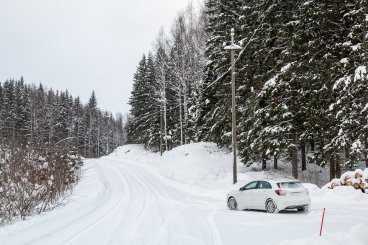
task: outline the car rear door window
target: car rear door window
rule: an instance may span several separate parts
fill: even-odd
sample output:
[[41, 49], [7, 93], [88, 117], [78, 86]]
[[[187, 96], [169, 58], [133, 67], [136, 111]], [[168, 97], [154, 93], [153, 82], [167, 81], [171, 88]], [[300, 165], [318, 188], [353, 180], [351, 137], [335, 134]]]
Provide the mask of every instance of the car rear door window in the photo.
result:
[[272, 188], [270, 184], [271, 183], [269, 183], [265, 181], [260, 181], [258, 187], [258, 189], [271, 189]]

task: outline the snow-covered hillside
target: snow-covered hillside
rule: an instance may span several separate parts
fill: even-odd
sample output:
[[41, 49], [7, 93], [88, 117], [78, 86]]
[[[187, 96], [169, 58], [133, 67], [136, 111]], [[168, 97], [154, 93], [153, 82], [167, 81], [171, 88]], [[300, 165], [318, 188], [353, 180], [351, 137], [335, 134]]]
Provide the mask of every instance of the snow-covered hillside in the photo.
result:
[[[166, 177], [180, 182], [214, 188], [222, 188], [226, 186], [233, 188], [232, 184], [232, 156], [231, 151], [219, 148], [213, 143], [199, 142], [201, 143], [194, 143], [177, 147], [170, 151], [166, 152], [161, 157], [159, 153], [154, 153], [144, 150], [142, 145], [127, 145], [120, 147], [112, 153], [109, 157], [114, 157], [132, 160], [138, 162], [152, 163]], [[291, 170], [290, 163], [279, 159], [279, 170], [272, 169], [271, 162], [268, 162], [267, 171], [261, 172], [261, 163], [255, 163], [248, 167], [243, 166], [238, 158], [238, 177], [239, 183], [243, 183], [252, 180], [266, 177], [271, 179], [284, 178], [291, 178]], [[310, 163], [307, 170], [299, 173], [299, 178], [302, 182], [313, 183], [322, 186], [328, 182], [329, 170]]]
[[[368, 244], [368, 234], [364, 231], [368, 224], [368, 196], [351, 189], [341, 188], [334, 190], [322, 190], [311, 184], [306, 184], [311, 193], [312, 205], [309, 213], [287, 212], [276, 214], [254, 211], [230, 211], [226, 206], [226, 193], [231, 189], [235, 189], [250, 180], [265, 177], [276, 177], [282, 173], [246, 172], [250, 169], [240, 168], [239, 183], [233, 187], [231, 183], [231, 155], [210, 143], [198, 143], [179, 147], [162, 155], [146, 151], [139, 145], [129, 145], [121, 147], [109, 156], [99, 159], [86, 161], [83, 179], [68, 202], [63, 206], [41, 216], [34, 217], [27, 221], [0, 228], [0, 244], [35, 244], [39, 245], [60, 244], [171, 244], [175, 245], [234, 244], [250, 243], [260, 245], [282, 245], [326, 244], [333, 245], [345, 244], [364, 245]], [[323, 207], [327, 209], [323, 237], [318, 236]]]

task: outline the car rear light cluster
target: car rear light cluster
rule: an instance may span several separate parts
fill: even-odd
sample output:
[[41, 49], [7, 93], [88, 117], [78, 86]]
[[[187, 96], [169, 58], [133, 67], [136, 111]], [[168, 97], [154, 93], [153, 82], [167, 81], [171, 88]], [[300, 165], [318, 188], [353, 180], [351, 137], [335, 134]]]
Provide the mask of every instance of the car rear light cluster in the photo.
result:
[[287, 191], [285, 190], [280, 189], [276, 189], [275, 192], [277, 195], [282, 196], [286, 195]]

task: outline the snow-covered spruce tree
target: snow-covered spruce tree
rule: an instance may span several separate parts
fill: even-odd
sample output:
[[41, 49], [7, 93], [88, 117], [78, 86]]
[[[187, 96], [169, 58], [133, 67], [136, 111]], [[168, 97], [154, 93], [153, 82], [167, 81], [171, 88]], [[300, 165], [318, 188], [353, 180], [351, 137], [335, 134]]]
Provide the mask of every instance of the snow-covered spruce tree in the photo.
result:
[[239, 74], [241, 84], [238, 90], [239, 98], [239, 138], [239, 148], [245, 162], [257, 158], [263, 160], [262, 168], [266, 168], [266, 159], [273, 156], [277, 168], [277, 158], [284, 152], [287, 147], [286, 135], [289, 129], [289, 125], [280, 120], [280, 115], [287, 115], [285, 103], [281, 103], [280, 97], [286, 91], [276, 86], [280, 73], [284, 73], [290, 68], [285, 56], [288, 52], [291, 41], [291, 31], [295, 22], [295, 11], [298, 7], [296, 2], [281, 1], [276, 3], [268, 1], [259, 1], [255, 3], [248, 1], [243, 10], [243, 14], [242, 18], [243, 22], [242, 29], [244, 38], [242, 41], [245, 46], [240, 55], [240, 60], [242, 65]]
[[128, 127], [127, 138], [128, 143], [144, 144], [147, 147], [154, 147], [159, 148], [160, 136], [160, 106], [158, 102], [159, 98], [158, 96], [159, 90], [155, 76], [155, 71], [154, 62], [152, 54], [149, 54], [147, 58], [144, 55], [140, 62], [134, 77], [132, 94], [129, 103], [131, 106], [130, 112], [131, 116]]
[[339, 150], [339, 152], [345, 152], [343, 160], [343, 168], [350, 169], [357, 167], [359, 161], [367, 158], [367, 138], [368, 98], [367, 94], [368, 88], [368, 81], [366, 68], [367, 62], [367, 47], [366, 38], [367, 22], [366, 18], [367, 10], [366, 1], [345, 1], [345, 5], [339, 7], [339, 12], [341, 12], [340, 24], [345, 28], [341, 34], [341, 40], [336, 44], [339, 48], [339, 62], [336, 66], [337, 74], [333, 88], [336, 96], [335, 101], [332, 102], [329, 109], [333, 114], [337, 120], [338, 124], [336, 131], [338, 132], [331, 142], [331, 146]]
[[142, 117], [146, 114], [146, 110], [144, 101], [145, 99], [144, 82], [146, 71], [146, 57], [144, 54], [138, 65], [137, 70], [134, 75], [133, 80], [133, 87], [129, 101], [129, 105], [131, 106], [130, 113], [130, 118], [128, 122], [127, 131], [127, 143], [132, 144], [143, 144], [145, 136], [145, 125], [143, 124]]
[[23, 77], [20, 80], [15, 82], [14, 93], [15, 105], [14, 103], [15, 109], [15, 129], [16, 127], [15, 137], [16, 141], [25, 144], [29, 142], [31, 133], [30, 117], [31, 117], [30, 113], [31, 113], [29, 93], [29, 88], [24, 82]]
[[99, 112], [97, 109], [97, 100], [95, 94], [95, 92], [93, 91], [86, 107], [86, 125], [87, 129], [86, 133], [87, 137], [87, 156], [90, 157], [99, 157], [98, 154], [98, 150], [99, 133], [98, 128]]
[[30, 98], [31, 110], [31, 128], [30, 143], [36, 144], [40, 144], [46, 142], [46, 127], [47, 123], [46, 118], [46, 93], [42, 84], [37, 87], [34, 85], [31, 86]]
[[[231, 82], [229, 68], [230, 70], [230, 54], [224, 49], [224, 45], [229, 44], [230, 38], [230, 32], [231, 28], [235, 28], [236, 37], [241, 39], [240, 31], [241, 21], [241, 10], [243, 5], [243, 1], [214, 1], [210, 0], [206, 2], [207, 27], [206, 31], [209, 37], [206, 43], [205, 56], [207, 60], [204, 71], [204, 75], [201, 100], [198, 110], [198, 120], [196, 128], [199, 128], [199, 140], [215, 141], [220, 145], [229, 145], [231, 141]], [[239, 68], [239, 62], [236, 67]]]
[[2, 104], [1, 117], [2, 124], [1, 133], [2, 139], [7, 141], [8, 140], [13, 140], [15, 143], [15, 109], [14, 88], [14, 81], [5, 81], [3, 85], [2, 99], [1, 104]]
[[160, 110], [161, 108], [160, 99], [161, 97], [160, 84], [156, 78], [155, 65], [153, 55], [150, 53], [147, 58], [144, 55], [138, 66], [136, 73], [134, 74], [133, 89], [129, 102], [131, 106], [130, 112], [131, 116], [127, 131], [127, 143], [143, 144], [148, 148], [154, 148], [159, 149], [160, 145], [160, 118], [161, 114]]
[[54, 134], [54, 138], [55, 142], [52, 143], [54, 143], [58, 142], [61, 140], [65, 139], [68, 134], [68, 127], [69, 119], [72, 107], [69, 105], [68, 100], [68, 94], [61, 91], [59, 96], [56, 100], [56, 109], [57, 113], [55, 113], [57, 123], [55, 126], [54, 130], [55, 130]]
[[84, 145], [84, 139], [85, 125], [83, 119], [84, 121], [84, 113], [83, 106], [81, 102], [79, 97], [74, 98], [73, 107], [73, 113], [72, 128], [73, 132], [72, 133], [73, 137], [72, 141], [75, 142], [72, 144], [76, 145], [79, 152], [83, 151], [83, 147], [80, 147]]
[[168, 81], [167, 85], [166, 97], [167, 109], [169, 113], [167, 115], [167, 119], [168, 131], [167, 133], [170, 140], [168, 142], [168, 148], [170, 149], [181, 144], [181, 136], [180, 117], [180, 113], [181, 111], [178, 105], [177, 92], [177, 87], [175, 72], [174, 62], [172, 58], [173, 54], [173, 49], [169, 45], [168, 56], [168, 68], [166, 72]]
[[160, 149], [160, 140], [161, 124], [160, 126], [161, 120], [160, 121], [161, 113], [161, 107], [159, 102], [160, 98], [160, 85], [157, 81], [156, 76], [154, 59], [153, 55], [149, 52], [147, 59], [147, 67], [145, 79], [145, 91], [147, 99], [145, 109], [146, 109], [145, 122], [147, 126], [148, 132], [146, 140], [145, 138], [145, 143], [148, 148], [153, 148]]

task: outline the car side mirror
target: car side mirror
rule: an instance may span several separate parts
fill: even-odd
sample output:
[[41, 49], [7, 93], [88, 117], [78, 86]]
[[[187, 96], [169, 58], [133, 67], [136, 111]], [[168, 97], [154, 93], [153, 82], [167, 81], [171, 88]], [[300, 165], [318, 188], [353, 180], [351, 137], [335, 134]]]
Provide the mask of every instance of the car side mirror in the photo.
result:
[[240, 191], [244, 191], [245, 190], [242, 186], [239, 190]]

